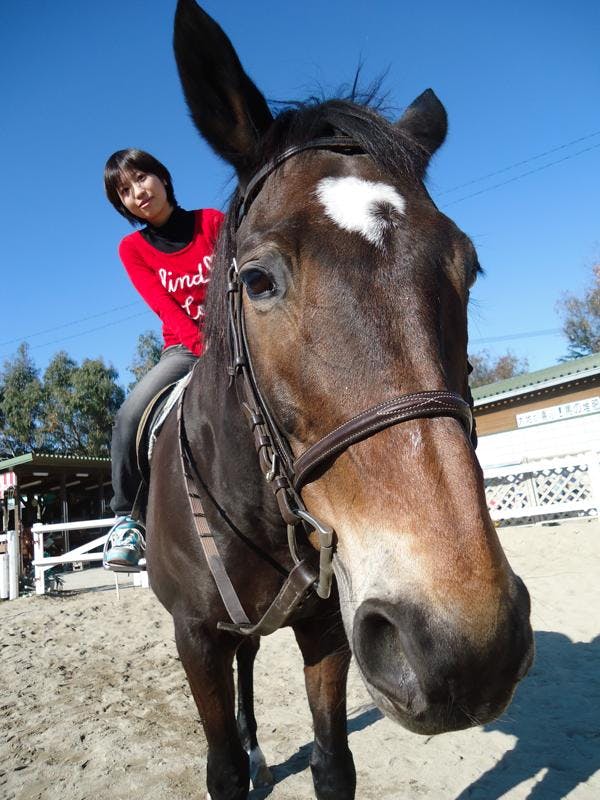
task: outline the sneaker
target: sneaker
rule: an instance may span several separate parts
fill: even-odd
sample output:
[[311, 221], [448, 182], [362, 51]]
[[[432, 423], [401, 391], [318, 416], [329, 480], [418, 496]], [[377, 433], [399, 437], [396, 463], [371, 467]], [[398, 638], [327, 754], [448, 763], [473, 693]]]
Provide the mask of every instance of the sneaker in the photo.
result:
[[144, 537], [145, 529], [142, 523], [129, 516], [125, 516], [114, 525], [109, 532], [103, 555], [103, 568], [119, 572], [135, 572], [139, 571], [138, 563], [145, 548], [145, 541]]

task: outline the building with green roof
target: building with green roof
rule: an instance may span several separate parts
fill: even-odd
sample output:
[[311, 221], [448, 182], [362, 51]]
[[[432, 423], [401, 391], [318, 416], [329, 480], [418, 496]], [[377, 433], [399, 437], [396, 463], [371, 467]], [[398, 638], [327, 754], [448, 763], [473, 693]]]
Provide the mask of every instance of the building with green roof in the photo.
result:
[[563, 362], [551, 367], [520, 375], [501, 381], [473, 389], [477, 427], [480, 440], [478, 454], [483, 467], [515, 463], [600, 449], [600, 352], [588, 356]]

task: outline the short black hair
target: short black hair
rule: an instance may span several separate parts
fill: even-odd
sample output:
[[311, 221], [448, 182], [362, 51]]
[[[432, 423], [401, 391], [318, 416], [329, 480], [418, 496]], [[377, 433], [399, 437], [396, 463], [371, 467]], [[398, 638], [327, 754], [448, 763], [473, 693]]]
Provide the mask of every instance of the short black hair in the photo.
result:
[[177, 205], [171, 175], [165, 166], [153, 156], [145, 151], [134, 148], [128, 148], [117, 151], [110, 156], [106, 163], [104, 171], [104, 184], [107, 197], [115, 209], [133, 225], [142, 225], [144, 221], [129, 212], [120, 199], [118, 190], [127, 174], [137, 170], [146, 173], [155, 175], [165, 184], [167, 199], [170, 205], [174, 207]]

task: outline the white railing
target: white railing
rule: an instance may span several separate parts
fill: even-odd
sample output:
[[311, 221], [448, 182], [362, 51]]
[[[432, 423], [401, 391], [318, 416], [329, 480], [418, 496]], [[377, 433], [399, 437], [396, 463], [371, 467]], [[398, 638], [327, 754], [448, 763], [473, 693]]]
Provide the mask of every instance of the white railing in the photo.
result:
[[[72, 530], [87, 530], [105, 527], [110, 528], [116, 523], [117, 518], [62, 523], [45, 524], [37, 523], [32, 526], [34, 550], [35, 586], [36, 594], [41, 595], [45, 594], [45, 583], [44, 574], [50, 567], [61, 564], [98, 561], [102, 560], [102, 551], [92, 553], [90, 551], [100, 547], [104, 547], [108, 534], [103, 535], [74, 549], [55, 557], [44, 557], [44, 534]], [[147, 587], [147, 574], [143, 571], [139, 576], [139, 585]], [[145, 561], [141, 560], [139, 565], [145, 568]]]
[[484, 475], [487, 501], [492, 518], [497, 522], [549, 520], [570, 517], [595, 517], [600, 515], [600, 453], [594, 451], [577, 455], [548, 459], [502, 467], [484, 469]]
[[19, 590], [19, 563], [20, 559], [19, 552], [19, 540], [16, 531], [12, 530], [0, 535], [0, 542], [6, 543], [6, 553], [0, 554], [0, 599], [8, 599], [13, 600], [18, 598]]
[[84, 530], [95, 529], [104, 527], [109, 528], [115, 524], [116, 518], [64, 523], [45, 524], [35, 523], [32, 528], [34, 547], [35, 588], [37, 594], [42, 596], [45, 592], [45, 571], [55, 565], [68, 563], [102, 561], [102, 551], [93, 553], [88, 552], [104, 545], [108, 534], [103, 535], [81, 546], [56, 557], [44, 557], [44, 534], [74, 530]]

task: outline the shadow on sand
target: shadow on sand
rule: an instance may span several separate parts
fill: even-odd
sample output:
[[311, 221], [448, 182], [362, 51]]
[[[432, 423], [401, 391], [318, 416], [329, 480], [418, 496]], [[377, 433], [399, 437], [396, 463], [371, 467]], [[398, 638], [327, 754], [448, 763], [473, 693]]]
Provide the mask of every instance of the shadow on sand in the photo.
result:
[[[497, 800], [516, 786], [544, 771], [529, 793], [528, 800], [559, 800], [566, 797], [575, 787], [587, 781], [600, 767], [600, 635], [589, 643], [572, 641], [561, 633], [542, 631], [536, 633], [536, 661], [530, 673], [520, 686], [505, 716], [483, 728], [484, 732], [500, 731], [518, 738], [514, 748], [504, 754], [496, 764], [462, 791], [454, 800]], [[271, 767], [275, 784], [308, 768], [312, 743], [307, 743], [283, 763]], [[348, 721], [348, 732], [361, 730], [381, 719], [381, 713], [375, 707], [370, 707]], [[261, 800], [271, 794], [273, 787], [249, 792], [249, 800]], [[590, 798], [600, 795], [590, 787]]]
[[[274, 781], [273, 786], [263, 789], [256, 789], [251, 791], [248, 796], [248, 800], [262, 800], [271, 794], [275, 785], [293, 775], [303, 771], [309, 767], [309, 760], [312, 747], [312, 742], [303, 745], [289, 758], [284, 762], [270, 767]], [[373, 706], [369, 706], [356, 715], [348, 719], [348, 734], [362, 730], [380, 720], [383, 716], [379, 710]]]
[[[578, 785], [586, 782], [600, 767], [600, 635], [589, 643], [572, 641], [561, 633], [542, 631], [536, 633], [536, 661], [530, 673], [520, 686], [505, 716], [484, 727], [485, 732], [498, 731], [517, 737], [517, 743], [494, 766], [462, 791], [456, 800], [496, 800], [522, 782], [535, 776], [541, 769], [545, 771], [528, 794], [528, 800], [558, 800], [565, 797]], [[589, 797], [600, 796], [600, 790], [595, 796], [590, 787]]]

